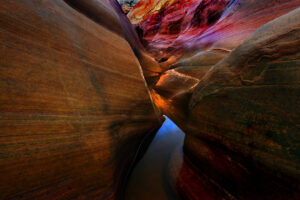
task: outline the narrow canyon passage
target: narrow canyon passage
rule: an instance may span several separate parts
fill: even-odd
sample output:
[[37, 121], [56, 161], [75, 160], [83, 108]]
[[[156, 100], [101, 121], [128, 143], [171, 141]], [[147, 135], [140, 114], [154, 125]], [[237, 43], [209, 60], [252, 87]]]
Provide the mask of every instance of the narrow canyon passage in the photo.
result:
[[0, 5], [0, 200], [212, 200], [300, 200], [300, 194], [300, 0], [90, 0], [5, 0]]
[[170, 119], [166, 117], [166, 119], [162, 126], [158, 131], [155, 137], [144, 155], [134, 168], [129, 179], [126, 190], [125, 196], [125, 200], [154, 200], [152, 199], [166, 200], [170, 199], [174, 200], [179, 199], [174, 191], [171, 186], [170, 181], [171, 180], [170, 173], [170, 163], [172, 163], [173, 170], [171, 170], [172, 176], [176, 177], [176, 174], [180, 168], [182, 164], [183, 160], [183, 154], [182, 150], [184, 139], [184, 134]]

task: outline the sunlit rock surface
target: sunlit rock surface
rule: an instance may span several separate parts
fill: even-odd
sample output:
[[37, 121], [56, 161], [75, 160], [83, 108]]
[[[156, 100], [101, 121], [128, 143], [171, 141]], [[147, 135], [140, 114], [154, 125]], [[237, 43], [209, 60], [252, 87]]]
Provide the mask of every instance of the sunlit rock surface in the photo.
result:
[[136, 28], [143, 43], [149, 52], [158, 60], [169, 57], [175, 54], [181, 54], [202, 49], [218, 48], [230, 50], [238, 46], [241, 42], [258, 28], [269, 21], [278, 17], [294, 9], [300, 5], [300, 0], [283, 0], [279, 1], [267, 0], [258, 1], [248, 0], [184, 0], [180, 1], [170, 0], [142, 0], [127, 14], [132, 23], [136, 24]]
[[119, 4], [121, 5], [122, 9], [126, 15], [136, 4], [137, 4], [139, 0], [118, 0]]
[[87, 17], [60, 0], [41, 1], [37, 0], [15, 0], [13, 1], [2, 1], [0, 5], [0, 175], [0, 199], [117, 199], [124, 184], [124, 180], [141, 140], [152, 130], [158, 128], [160, 123], [153, 107], [139, 64], [126, 40], [122, 37], [123, 33], [119, 19], [108, 1], [84, 1], [85, 5], [78, 1], [72, 1], [74, 8], [83, 10]]

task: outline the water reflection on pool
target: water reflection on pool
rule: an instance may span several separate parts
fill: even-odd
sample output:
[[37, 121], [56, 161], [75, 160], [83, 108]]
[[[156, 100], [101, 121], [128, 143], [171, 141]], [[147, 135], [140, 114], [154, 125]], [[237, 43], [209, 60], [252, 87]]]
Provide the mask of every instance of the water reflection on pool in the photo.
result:
[[[170, 184], [170, 172], [172, 172], [172, 176], [176, 177], [176, 174], [179, 170], [183, 160], [182, 153], [182, 149], [184, 138], [184, 134], [170, 119], [166, 117], [166, 119], [162, 126], [158, 131], [156, 135], [142, 159], [138, 162], [133, 171], [130, 177], [126, 190], [125, 196], [125, 200], [166, 200], [170, 199], [174, 200], [178, 199], [176, 194], [172, 188]], [[170, 167], [170, 163], [172, 163], [172, 167]]]

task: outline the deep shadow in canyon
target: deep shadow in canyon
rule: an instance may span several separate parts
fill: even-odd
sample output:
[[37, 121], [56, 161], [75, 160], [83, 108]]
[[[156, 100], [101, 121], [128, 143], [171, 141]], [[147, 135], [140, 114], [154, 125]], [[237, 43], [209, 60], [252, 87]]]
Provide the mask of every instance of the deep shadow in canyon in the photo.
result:
[[[144, 155], [134, 168], [129, 179], [124, 199], [129, 200], [136, 200], [143, 199], [147, 200], [156, 199], [179, 199], [179, 197], [177, 196], [175, 188], [172, 188], [171, 175], [177, 177], [178, 169], [180, 169], [183, 162], [183, 154], [182, 150], [184, 139], [184, 134], [170, 119], [166, 117], [166, 119], [162, 126], [158, 131], [152, 142]], [[172, 175], [170, 173], [170, 168], [172, 164]]]

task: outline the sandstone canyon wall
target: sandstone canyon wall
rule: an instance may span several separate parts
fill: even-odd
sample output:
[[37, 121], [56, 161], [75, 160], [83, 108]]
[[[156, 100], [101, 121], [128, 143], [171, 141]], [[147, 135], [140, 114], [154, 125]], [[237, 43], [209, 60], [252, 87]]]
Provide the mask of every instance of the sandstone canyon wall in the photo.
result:
[[[88, 18], [63, 1], [57, 0], [46, 1], [40, 0], [9, 0], [1, 2], [0, 7], [0, 142], [0, 199], [117, 199], [120, 195], [120, 191], [129, 167], [142, 140], [147, 134], [160, 125], [160, 121], [153, 107], [140, 66], [129, 45], [123, 36], [123, 31], [118, 16], [114, 11], [109, 1], [87, 1], [81, 8], [87, 12]], [[96, 16], [92, 22], [90, 16]], [[92, 5], [97, 2], [97, 6]]]
[[[260, 21], [266, 20], [264, 25], [247, 38], [240, 40], [241, 44], [234, 48], [236, 40], [231, 43], [233, 48], [229, 51], [225, 51], [221, 48], [213, 48], [205, 49], [188, 58], [182, 57], [165, 72], [161, 75], [152, 92], [153, 97], [158, 107], [178, 125], [186, 134], [184, 147], [185, 161], [180, 170], [180, 175], [175, 178], [177, 188], [183, 199], [296, 199], [300, 198], [299, 185], [299, 132], [300, 112], [299, 101], [300, 97], [299, 84], [299, 47], [300, 23], [299, 18], [300, 10], [299, 8], [269, 22], [262, 13]], [[266, 9], [270, 11], [279, 6], [280, 2], [275, 3]], [[294, 4], [299, 6], [299, 1], [288, 1], [290, 5]], [[256, 12], [249, 7], [247, 12]], [[257, 6], [268, 1], [261, 1]], [[223, 37], [222, 32], [215, 31]], [[220, 45], [224, 40], [217, 41]], [[241, 0], [241, 5], [246, 2]], [[223, 43], [222, 47], [228, 46]]]
[[[299, 61], [300, 55], [300, 0], [184, 0], [180, 1], [162, 0], [119, 1], [124, 9], [114, 0], [31, 0], [8, 0], [0, 4], [0, 178], [0, 199], [119, 199], [130, 167], [142, 142], [161, 124], [161, 114], [167, 114], [185, 133], [183, 166], [174, 166], [170, 163], [168, 176], [182, 199], [194, 200], [203, 199], [300, 199], [299, 157], [300, 89]], [[179, 176], [173, 177], [175, 167]]]
[[179, 1], [173, 0], [140, 0], [136, 6], [128, 13], [128, 17], [135, 26], [146, 49], [158, 60], [167, 59], [171, 56], [185, 54], [190, 54], [196, 51], [211, 49], [220, 49], [231, 50], [241, 43], [245, 38], [249, 36], [258, 28], [269, 21], [274, 19], [300, 6], [300, 0], [279, 0], [281, 1], [265, 0], [260, 1], [252, 0], [183, 0]]

